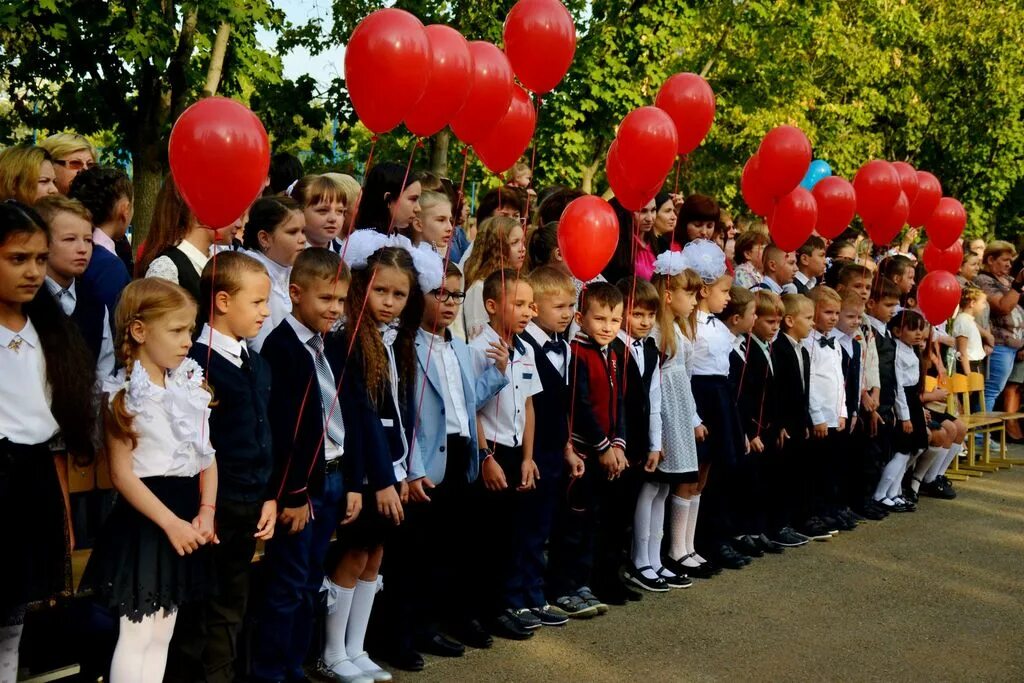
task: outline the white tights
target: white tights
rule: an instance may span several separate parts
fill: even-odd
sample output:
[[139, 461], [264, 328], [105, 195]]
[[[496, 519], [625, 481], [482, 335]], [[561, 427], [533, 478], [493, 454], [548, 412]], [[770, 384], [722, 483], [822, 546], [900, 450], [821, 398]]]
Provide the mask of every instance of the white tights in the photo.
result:
[[23, 628], [22, 624], [0, 627], [0, 683], [15, 683], [17, 679], [18, 669], [20, 640]]
[[170, 644], [177, 615], [177, 610], [162, 610], [153, 615], [143, 617], [142, 622], [134, 622], [125, 617], [120, 618], [120, 630], [111, 665], [110, 679], [111, 683], [133, 683], [139, 681], [159, 681], [163, 679]]

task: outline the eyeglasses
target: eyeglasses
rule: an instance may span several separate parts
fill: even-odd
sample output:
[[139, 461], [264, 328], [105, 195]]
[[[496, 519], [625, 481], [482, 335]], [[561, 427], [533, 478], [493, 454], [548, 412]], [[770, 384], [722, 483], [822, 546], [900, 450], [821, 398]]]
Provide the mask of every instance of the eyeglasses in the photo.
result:
[[432, 294], [437, 301], [441, 303], [446, 303], [450, 301], [454, 301], [459, 304], [462, 304], [466, 297], [466, 293], [462, 291], [450, 291], [437, 289], [439, 290], [433, 290]]
[[70, 159], [66, 160], [54, 160], [53, 163], [75, 171], [79, 171], [92, 168], [98, 165], [93, 161], [83, 161], [79, 159]]

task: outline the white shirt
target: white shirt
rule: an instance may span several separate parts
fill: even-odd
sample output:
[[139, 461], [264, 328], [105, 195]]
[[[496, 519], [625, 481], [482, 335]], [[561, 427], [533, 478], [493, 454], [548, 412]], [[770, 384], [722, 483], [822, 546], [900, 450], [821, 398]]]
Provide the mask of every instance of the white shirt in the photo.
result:
[[458, 360], [451, 342], [440, 335], [435, 335], [421, 328], [418, 333], [431, 352], [441, 357], [440, 366], [435, 366], [438, 372], [445, 412], [446, 433], [468, 438], [470, 434], [470, 417], [466, 402], [465, 393], [462, 383], [462, 375]]
[[242, 252], [263, 264], [267, 270], [271, 283], [271, 287], [268, 305], [271, 314], [264, 322], [258, 334], [247, 341], [249, 347], [252, 351], [259, 352], [268, 335], [292, 312], [292, 304], [289, 292], [289, 286], [291, 267], [281, 265], [257, 251], [246, 251]]
[[895, 407], [897, 419], [904, 421], [911, 419], [910, 411], [906, 394], [906, 388], [916, 386], [920, 381], [920, 362], [916, 353], [911, 347], [900, 340], [897, 340], [896, 347], [895, 364], [897, 384], [896, 390]]
[[960, 312], [953, 321], [951, 336], [955, 338], [960, 337], [966, 337], [967, 341], [967, 357], [969, 361], [977, 361], [984, 360], [986, 356], [984, 349], [982, 340], [978, 326], [974, 316], [968, 313]]
[[755, 347], [759, 349], [765, 357], [769, 368], [773, 374], [774, 370], [771, 355], [770, 346], [769, 342], [764, 342], [751, 333], [750, 339], [753, 340]]
[[777, 294], [781, 295], [789, 293], [797, 293], [795, 286], [791, 283], [784, 285], [778, 284], [771, 276], [765, 275], [760, 284], [764, 286], [756, 286], [751, 289], [767, 289]]
[[51, 389], [46, 378], [46, 364], [37, 331], [30, 320], [18, 333], [0, 324], [0, 419], [0, 436], [17, 444], [34, 445], [49, 441], [57, 432], [59, 427], [51, 411]]
[[[650, 416], [649, 421], [649, 441], [651, 445], [651, 451], [661, 451], [663, 446], [663, 422], [661, 413], [662, 393], [660, 365], [656, 359], [649, 391]], [[633, 339], [627, 336], [625, 332], [620, 330], [617, 336], [631, 352], [631, 360], [636, 363], [639, 372], [642, 376], [646, 370], [643, 349], [643, 339]]]
[[730, 368], [729, 355], [733, 348], [734, 337], [725, 324], [709, 313], [702, 311], [698, 311], [691, 371], [691, 375], [709, 375], [728, 376]]
[[[316, 351], [307, 343], [317, 333], [311, 330], [293, 316], [289, 314], [285, 319], [287, 323], [291, 325], [297, 337], [314, 361], [314, 372], [315, 370]], [[326, 435], [326, 423], [325, 426], [324, 444], [325, 452], [325, 460], [330, 461], [340, 457], [344, 454], [343, 444], [337, 443]], [[321, 413], [325, 415], [335, 397], [321, 397], [323, 402]], [[340, 405], [334, 405], [334, 410], [340, 410]], [[336, 378], [333, 378], [332, 370], [332, 383], [336, 384]]]
[[787, 333], [783, 333], [782, 337], [790, 343], [795, 352], [800, 373], [801, 383], [806, 387], [804, 380], [804, 367], [801, 343]]
[[[568, 368], [570, 363], [571, 351], [571, 345], [566, 341], [562, 339], [561, 343], [564, 347], [564, 353], [559, 354], [554, 351], [546, 351], [545, 355], [553, 367], [558, 371], [568, 385]], [[542, 347], [546, 344], [552, 341], [552, 337], [539, 327], [536, 323], [531, 321], [527, 326], [524, 333], [529, 335]]]
[[112, 254], [117, 255], [116, 250], [116, 246], [112, 238], [99, 228], [98, 227], [93, 230], [93, 240], [94, 246], [102, 247]]
[[[808, 289], [814, 288], [817, 284], [817, 278], [813, 278], [809, 277], [800, 271], [798, 270], [794, 275], [795, 279], [799, 281]], [[795, 290], [795, 284], [794, 287]]]
[[888, 336], [885, 324], [864, 313], [861, 326], [863, 330], [866, 326], [865, 338], [861, 341], [863, 377], [862, 389], [870, 391], [880, 386], [879, 361], [875, 338], [881, 328], [883, 336]]
[[198, 342], [208, 345], [212, 350], [238, 368], [242, 368], [242, 359], [241, 355], [243, 348], [242, 342], [220, 332], [214, 329], [207, 323], [203, 327], [197, 339]]
[[[108, 311], [104, 305], [100, 349], [97, 360], [96, 375], [100, 382], [114, 373], [115, 363], [115, 357]], [[74, 313], [77, 303], [76, 281], [72, 281], [68, 288], [64, 288], [49, 276], [46, 276], [45, 281], [51, 294], [66, 315], [70, 316]]]
[[[180, 285], [178, 271], [172, 260], [166, 256], [160, 256], [152, 261], [147, 269], [145, 277], [159, 277]], [[183, 240], [175, 247], [184, 254], [200, 276], [210, 257], [186, 240]]]
[[840, 418], [846, 418], [845, 383], [842, 368], [842, 350], [838, 343], [833, 339], [834, 348], [821, 345], [820, 340], [830, 338], [817, 331], [813, 331], [802, 343], [809, 353], [810, 361], [809, 413], [813, 425], [825, 424], [830, 428], [838, 428]]
[[158, 386], [138, 361], [133, 365], [130, 381], [126, 382], [124, 370], [106, 382], [104, 388], [110, 401], [124, 388], [125, 409], [133, 416], [133, 428], [139, 438], [132, 455], [132, 470], [138, 477], [167, 476], [192, 477], [209, 467], [214, 462], [214, 450], [210, 442], [209, 410], [210, 394], [203, 386], [203, 373], [201, 368], [192, 358], [185, 358], [179, 366], [164, 378], [164, 387]]
[[[526, 416], [525, 406], [527, 398], [540, 392], [543, 388], [536, 365], [532, 346], [513, 337], [513, 353], [504, 375], [509, 379], [508, 384], [478, 412], [483, 433], [478, 436], [482, 444], [493, 442], [509, 447], [522, 446], [524, 436]], [[486, 354], [491, 342], [502, 341], [496, 331], [488, 323], [479, 335], [470, 342], [474, 367], [474, 374], [478, 376], [494, 363]]]

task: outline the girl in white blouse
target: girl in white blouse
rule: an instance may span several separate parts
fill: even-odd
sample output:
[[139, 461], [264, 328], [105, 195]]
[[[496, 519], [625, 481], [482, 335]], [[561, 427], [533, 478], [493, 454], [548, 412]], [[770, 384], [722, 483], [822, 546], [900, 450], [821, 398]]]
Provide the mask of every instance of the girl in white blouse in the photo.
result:
[[262, 263], [266, 268], [271, 280], [271, 292], [269, 301], [270, 315], [264, 323], [258, 335], [247, 342], [252, 351], [259, 352], [264, 341], [273, 329], [292, 312], [292, 304], [289, 292], [289, 283], [292, 267], [296, 258], [307, 247], [304, 234], [305, 220], [302, 208], [296, 201], [288, 197], [274, 196], [259, 199], [251, 206], [243, 240], [246, 253]]
[[184, 288], [156, 277], [133, 282], [124, 289], [116, 311], [117, 348], [125, 370], [105, 386], [110, 404], [105, 412], [106, 442], [112, 481], [120, 496], [97, 541], [82, 582], [120, 616], [119, 635], [111, 666], [111, 682], [162, 680], [178, 605], [205, 597], [211, 581], [211, 555], [201, 546], [217, 542], [214, 527], [217, 473], [208, 425], [210, 399], [199, 365], [187, 357], [196, 313], [195, 305]]

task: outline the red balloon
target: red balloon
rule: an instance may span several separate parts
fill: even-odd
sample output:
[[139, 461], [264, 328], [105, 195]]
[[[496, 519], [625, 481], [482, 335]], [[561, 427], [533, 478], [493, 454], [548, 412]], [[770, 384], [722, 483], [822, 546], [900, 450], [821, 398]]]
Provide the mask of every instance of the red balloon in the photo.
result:
[[707, 81], [699, 75], [691, 73], [679, 73], [670, 77], [661, 87], [654, 104], [668, 113], [675, 124], [678, 136], [677, 154], [681, 155], [688, 154], [697, 148], [709, 132], [714, 118], [716, 106], [715, 95]]
[[447, 26], [436, 24], [424, 28], [430, 45], [431, 66], [426, 79], [427, 84], [422, 96], [405, 118], [406, 127], [415, 135], [422, 137], [431, 136], [444, 128], [464, 105], [469, 94], [473, 64], [468, 42], [459, 32]]
[[967, 216], [964, 208], [960, 202], [950, 197], [943, 197], [924, 225], [930, 242], [940, 249], [948, 248], [961, 236], [967, 221]]
[[422, 24], [414, 15], [402, 10], [390, 8], [374, 12], [361, 21], [352, 34], [346, 47], [345, 58], [345, 78], [348, 91], [357, 115], [366, 127], [378, 134], [386, 133], [396, 127], [420, 99], [426, 88], [431, 64], [429, 40]]
[[473, 59], [473, 69], [469, 94], [465, 104], [454, 116], [451, 121], [451, 126], [457, 137], [465, 143], [472, 145], [487, 135], [507, 112], [512, 100], [514, 83], [512, 68], [505, 54], [494, 45], [484, 41], [471, 41], [468, 46]]
[[557, 0], [519, 0], [508, 13], [504, 26], [503, 35], [506, 54], [519, 81], [528, 89], [537, 94], [544, 94], [554, 89], [564, 77], [573, 61], [576, 45], [576, 27], [570, 14], [563, 4]]
[[609, 185], [618, 201], [625, 208], [637, 212], [653, 199], [664, 183], [664, 178], [655, 186], [646, 190], [635, 188], [630, 182], [618, 158], [618, 141], [614, 140], [608, 151], [605, 169]]
[[244, 105], [224, 97], [210, 97], [198, 101], [183, 112], [175, 123], [170, 135], [168, 153], [172, 176], [184, 201], [201, 225], [212, 229], [220, 229], [234, 223], [262, 193], [269, 169], [270, 147], [267, 134], [260, 120]]
[[864, 224], [868, 235], [876, 245], [888, 244], [898, 235], [905, 225], [909, 209], [909, 203], [904, 193], [900, 191], [897, 200], [890, 208], [888, 213], [880, 218], [864, 219]]
[[933, 174], [923, 171], [917, 171], [918, 183], [918, 193], [911, 205], [908, 222], [912, 227], [923, 227], [938, 205], [942, 195], [942, 188], [940, 182]]
[[925, 244], [922, 254], [922, 259], [928, 272], [945, 271], [957, 275], [963, 260], [963, 246], [958, 239], [949, 247], [945, 249], [938, 248], [930, 241]]
[[961, 287], [955, 276], [951, 273], [946, 271], [935, 271], [927, 274], [918, 284], [917, 293], [918, 306], [925, 317], [931, 324], [937, 325], [949, 319], [959, 305], [961, 294]]
[[812, 193], [816, 201], [818, 210], [818, 218], [815, 229], [823, 237], [829, 239], [835, 239], [846, 229], [853, 218], [856, 210], [856, 195], [853, 185], [848, 181], [838, 176], [828, 176], [815, 184]]
[[812, 150], [810, 142], [801, 130], [792, 126], [785, 125], [771, 129], [761, 142], [757, 155], [760, 161], [762, 184], [773, 197], [778, 198], [789, 193], [801, 183], [812, 160]]
[[775, 200], [766, 189], [761, 177], [761, 170], [759, 157], [755, 153], [744, 166], [741, 178], [741, 192], [745, 201], [750, 209], [760, 216], [767, 217], [771, 215], [775, 206]]
[[790, 193], [780, 198], [769, 221], [769, 231], [774, 243], [786, 252], [795, 251], [811, 236], [817, 222], [818, 212], [816, 201], [810, 191], [798, 186]]
[[569, 269], [576, 278], [584, 282], [592, 280], [607, 266], [615, 251], [619, 236], [618, 221], [614, 210], [605, 200], [593, 195], [587, 195], [576, 199], [566, 206], [560, 219], [558, 229], [558, 243], [561, 254]]
[[853, 181], [857, 200], [857, 210], [866, 223], [871, 220], [884, 219], [888, 217], [901, 192], [900, 178], [898, 173], [888, 162], [880, 160], [873, 160], [864, 164], [858, 171]]
[[891, 162], [892, 167], [896, 170], [900, 180], [901, 189], [906, 194], [911, 206], [916, 198], [919, 186], [919, 182], [916, 170], [908, 163], [901, 161]]
[[500, 174], [508, 170], [516, 163], [526, 150], [534, 133], [536, 122], [536, 114], [528, 93], [517, 85], [513, 91], [513, 98], [506, 114], [488, 135], [473, 145], [474, 151], [487, 168], [496, 174]]
[[672, 118], [664, 111], [654, 106], [644, 106], [629, 112], [620, 124], [617, 136], [618, 143], [618, 157], [631, 185], [638, 187], [650, 187], [665, 179], [675, 162], [678, 138]]

